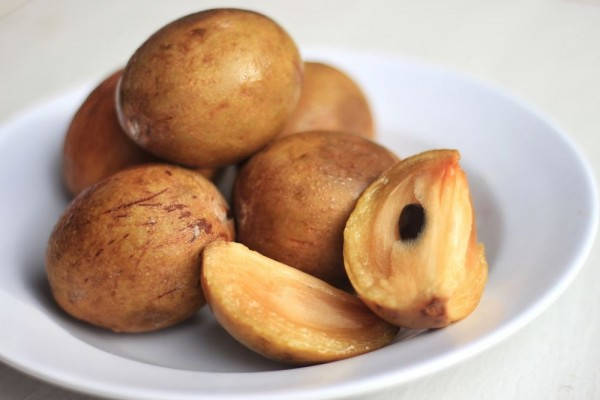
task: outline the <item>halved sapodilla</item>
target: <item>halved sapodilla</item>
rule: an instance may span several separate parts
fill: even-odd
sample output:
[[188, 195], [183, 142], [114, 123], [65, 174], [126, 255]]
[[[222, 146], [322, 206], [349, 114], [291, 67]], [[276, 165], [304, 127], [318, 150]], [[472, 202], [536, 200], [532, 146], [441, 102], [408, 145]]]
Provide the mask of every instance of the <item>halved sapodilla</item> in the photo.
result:
[[487, 277], [487, 266], [483, 245], [477, 242], [475, 219], [466, 175], [459, 165], [460, 153], [454, 150], [432, 150], [407, 158], [385, 172], [363, 192], [346, 225], [344, 233], [344, 259], [346, 271], [358, 295], [374, 312], [387, 321], [396, 325], [411, 328], [440, 328], [465, 317], [475, 309], [481, 297]]
[[370, 311], [358, 298], [334, 287], [321, 280], [301, 271], [266, 257], [238, 243], [217, 241], [204, 249], [201, 283], [207, 302], [221, 325], [235, 338], [244, 345], [270, 359], [297, 364], [308, 364], [326, 362], [346, 358], [377, 349], [391, 342], [397, 333], [397, 328], [385, 322]]

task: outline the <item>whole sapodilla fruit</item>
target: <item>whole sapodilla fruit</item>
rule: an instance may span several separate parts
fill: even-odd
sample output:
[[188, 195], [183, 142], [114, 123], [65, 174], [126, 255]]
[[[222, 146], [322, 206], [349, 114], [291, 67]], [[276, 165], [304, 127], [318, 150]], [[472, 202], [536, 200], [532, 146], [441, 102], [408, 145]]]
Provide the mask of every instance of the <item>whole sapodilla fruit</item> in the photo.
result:
[[127, 64], [118, 93], [118, 110], [120, 123], [131, 138], [148, 151], [169, 161], [195, 167], [217, 167], [235, 163], [246, 158], [264, 146], [279, 133], [298, 102], [302, 84], [303, 64], [294, 41], [277, 23], [265, 16], [254, 12], [236, 9], [213, 9], [189, 15], [168, 24], [155, 33], [138, 48]]
[[69, 314], [92, 324], [120, 332], [141, 332], [155, 330], [175, 324], [193, 315], [205, 303], [200, 283], [201, 253], [206, 244], [215, 240], [234, 240], [233, 222], [229, 219], [227, 204], [214, 185], [195, 171], [164, 164], [146, 164], [116, 173], [80, 193], [70, 205], [57, 223], [49, 239], [46, 257], [46, 270], [53, 296], [59, 305]]
[[387, 149], [365, 138], [351, 134], [321, 131], [314, 131], [290, 135], [279, 139], [251, 158], [243, 167], [237, 177], [234, 188], [234, 208], [238, 233], [238, 241], [266, 256], [306, 272], [334, 284], [341, 284], [346, 282], [342, 252], [343, 232], [346, 221], [362, 191], [385, 170], [397, 162], [397, 157]]

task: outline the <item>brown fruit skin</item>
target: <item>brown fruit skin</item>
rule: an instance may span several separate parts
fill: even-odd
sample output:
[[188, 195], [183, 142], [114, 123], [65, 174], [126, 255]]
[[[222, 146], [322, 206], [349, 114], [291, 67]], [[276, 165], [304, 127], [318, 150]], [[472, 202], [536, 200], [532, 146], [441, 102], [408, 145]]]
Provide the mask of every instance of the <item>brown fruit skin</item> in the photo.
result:
[[319, 279], [257, 253], [238, 243], [217, 241], [209, 244], [203, 252], [202, 285], [207, 301], [217, 320], [238, 341], [254, 351], [276, 361], [302, 365], [334, 361], [365, 353], [389, 344], [395, 337], [398, 329], [378, 318], [355, 296], [333, 287]]
[[315, 131], [295, 134], [279, 139], [249, 160], [239, 173], [234, 186], [234, 207], [239, 242], [271, 258], [299, 269], [336, 285], [344, 284], [346, 280], [342, 256], [343, 232], [346, 221], [362, 191], [385, 170], [398, 160], [396, 156], [382, 146], [356, 135], [332, 132]]
[[338, 131], [356, 134], [364, 137], [373, 139], [375, 135], [373, 118], [367, 98], [359, 86], [346, 74], [340, 70], [330, 65], [314, 62], [304, 62], [304, 76], [301, 96], [297, 107], [279, 136], [283, 136], [303, 131], [320, 130]]
[[46, 257], [46, 272], [54, 298], [65, 311], [76, 318], [118, 332], [142, 332], [160, 329], [174, 324], [191, 316], [205, 302], [199, 281], [201, 252], [205, 245], [214, 240], [234, 240], [233, 222], [228, 218], [228, 206], [213, 184], [193, 171], [165, 164], [153, 164], [135, 167], [115, 174], [84, 191], [71, 203], [55, 227], [49, 239]]
[[128, 62], [119, 90], [118, 111], [121, 124], [130, 137], [145, 149], [162, 158], [189, 166], [204, 167], [218, 167], [241, 161], [264, 146], [279, 133], [298, 102], [302, 81], [303, 65], [296, 45], [287, 33], [272, 20], [258, 13], [235, 9], [215, 9], [188, 15], [167, 25], [151, 36], [135, 53]]
[[[119, 124], [116, 111], [116, 87], [124, 70], [120, 69], [101, 82], [89, 95], [75, 114], [67, 131], [63, 147], [63, 175], [65, 184], [70, 193], [75, 196], [84, 189], [121, 170], [133, 166], [154, 161], [158, 161], [156, 157], [140, 148], [125, 133]], [[200, 169], [197, 171], [210, 180], [215, 174], [215, 169]]]
[[124, 133], [119, 124], [115, 108], [116, 87], [123, 71], [122, 69], [115, 72], [103, 81], [91, 92], [75, 114], [67, 131], [63, 148], [63, 177], [67, 188], [72, 195], [76, 195], [85, 188], [125, 168], [154, 160], [154, 156], [146, 152], [138, 146]]

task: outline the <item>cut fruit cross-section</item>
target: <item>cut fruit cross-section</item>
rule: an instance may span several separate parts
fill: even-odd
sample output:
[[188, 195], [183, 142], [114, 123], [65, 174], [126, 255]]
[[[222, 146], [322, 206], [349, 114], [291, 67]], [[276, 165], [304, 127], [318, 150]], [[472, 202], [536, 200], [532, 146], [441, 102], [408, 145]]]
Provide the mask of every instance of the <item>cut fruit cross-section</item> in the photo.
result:
[[475, 219], [466, 175], [459, 165], [460, 154], [453, 150], [432, 150], [403, 160], [385, 172], [363, 192], [346, 225], [344, 236], [344, 259], [346, 271], [359, 297], [377, 314], [390, 323], [408, 328], [440, 328], [465, 317], [475, 309], [481, 297], [487, 277], [487, 266], [483, 245], [477, 242]]
[[257, 253], [238, 243], [228, 242], [214, 242], [203, 251], [202, 284], [207, 301], [218, 321], [237, 340], [251, 349], [271, 359], [298, 364], [307, 364], [325, 362], [346, 358], [377, 349], [391, 342], [397, 333], [397, 328], [385, 322], [375, 315], [356, 297], [336, 288], [317, 278]]

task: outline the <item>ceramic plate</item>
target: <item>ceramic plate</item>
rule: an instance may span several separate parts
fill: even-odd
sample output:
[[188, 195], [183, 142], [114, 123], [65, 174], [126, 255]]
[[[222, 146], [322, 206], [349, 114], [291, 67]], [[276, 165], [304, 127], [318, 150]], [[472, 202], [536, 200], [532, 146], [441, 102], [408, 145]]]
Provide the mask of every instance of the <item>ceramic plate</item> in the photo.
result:
[[63, 94], [29, 110], [0, 127], [0, 182], [2, 189], [0, 257], [0, 359], [29, 374], [72, 389], [110, 397], [137, 399], [312, 399], [361, 393], [401, 383], [452, 365], [500, 341], [535, 317], [562, 292], [578, 271], [590, 249], [598, 218], [596, 193], [589, 167], [566, 135], [532, 109], [502, 92], [441, 69], [393, 57], [330, 51], [308, 53], [311, 57], [337, 64], [356, 78], [367, 92], [376, 115], [380, 141], [403, 157], [430, 148], [458, 148], [471, 185], [481, 241], [485, 244], [490, 265], [489, 282], [480, 305], [470, 317], [447, 328], [398, 341], [382, 349], [355, 358], [317, 366], [290, 368], [261, 358], [235, 342], [221, 329], [206, 307], [187, 323], [153, 334], [117, 335], [76, 322], [61, 312], [52, 301], [44, 274], [44, 253], [48, 235], [67, 203], [60, 179], [61, 144], [69, 120], [94, 83]]

